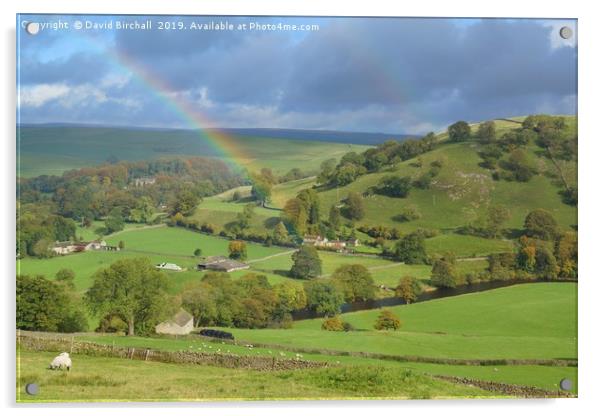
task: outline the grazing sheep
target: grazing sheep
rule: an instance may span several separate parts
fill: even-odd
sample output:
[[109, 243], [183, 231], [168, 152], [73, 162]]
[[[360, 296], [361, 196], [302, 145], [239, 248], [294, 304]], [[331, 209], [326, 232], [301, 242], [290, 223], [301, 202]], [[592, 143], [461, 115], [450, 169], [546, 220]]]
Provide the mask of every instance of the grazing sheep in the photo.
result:
[[55, 357], [50, 364], [49, 368], [53, 370], [58, 369], [66, 368], [69, 372], [70, 371], [72, 364], [72, 362], [69, 356], [69, 353], [63, 352], [62, 353]]

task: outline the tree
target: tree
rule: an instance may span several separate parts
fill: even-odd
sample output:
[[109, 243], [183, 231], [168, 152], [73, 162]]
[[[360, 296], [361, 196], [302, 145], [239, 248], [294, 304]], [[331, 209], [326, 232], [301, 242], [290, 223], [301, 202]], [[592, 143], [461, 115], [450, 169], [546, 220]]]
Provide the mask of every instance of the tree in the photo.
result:
[[347, 197], [345, 201], [346, 207], [346, 215], [349, 219], [354, 220], [361, 220], [365, 215], [365, 210], [363, 200], [360, 194], [356, 192], [350, 192]]
[[322, 263], [317, 250], [314, 246], [302, 245], [299, 250], [292, 255], [293, 265], [290, 271], [290, 275], [295, 278], [304, 279], [310, 279], [318, 277], [322, 274]]
[[147, 223], [151, 221], [153, 217], [155, 210], [153, 202], [151, 198], [147, 196], [143, 196], [136, 201], [135, 207], [130, 212], [129, 217], [129, 221], [139, 223]]
[[332, 205], [329, 212], [329, 224], [332, 229], [336, 231], [340, 230], [341, 222], [341, 214], [340, 210], [336, 205]]
[[458, 121], [448, 127], [448, 133], [449, 137], [452, 142], [460, 142], [465, 141], [470, 139], [471, 134], [471, 130], [470, 126], [467, 122], [463, 121]]
[[46, 279], [42, 276], [31, 277], [27, 275], [18, 275], [16, 281], [16, 322], [17, 328], [21, 329], [37, 331], [57, 331], [59, 326], [65, 315], [65, 311], [68, 298], [62, 288], [58, 285]]
[[301, 201], [307, 215], [307, 220], [309, 224], [314, 225], [318, 224], [320, 220], [320, 204], [319, 197], [317, 193], [314, 189], [304, 189], [298, 193], [296, 198]]
[[273, 290], [277, 300], [277, 310], [283, 313], [289, 313], [295, 310], [303, 309], [307, 304], [307, 297], [303, 286], [294, 282], [286, 281], [287, 282], [280, 283], [273, 286]]
[[288, 231], [282, 221], [279, 221], [277, 225], [274, 227], [273, 236], [275, 242], [276, 240], [276, 243], [282, 243], [287, 241], [289, 237]]
[[574, 232], [566, 232], [559, 235], [555, 241], [554, 254], [557, 260], [559, 268], [559, 276], [563, 278], [577, 278], [578, 249], [577, 234]]
[[506, 169], [513, 173], [507, 178], [521, 182], [528, 182], [534, 174], [532, 167], [531, 167], [526, 154], [523, 150], [519, 149], [515, 149], [509, 154], [508, 160], [505, 164]]
[[251, 222], [255, 215], [255, 204], [250, 203], [243, 206], [243, 211], [237, 214], [237, 220], [236, 222], [240, 229], [243, 230], [249, 227]]
[[404, 300], [408, 304], [414, 302], [422, 292], [422, 287], [416, 278], [410, 276], [406, 276], [401, 278], [398, 285], [395, 289], [396, 296]]
[[395, 245], [393, 251], [393, 255], [396, 260], [409, 264], [423, 264], [427, 262], [427, 256], [424, 242], [424, 238], [422, 234], [415, 232], [407, 235], [400, 239]]
[[318, 176], [318, 183], [324, 184], [329, 182], [331, 176], [335, 169], [337, 164], [336, 159], [332, 158], [326, 160], [321, 163], [320, 168], [320, 173]]
[[399, 177], [392, 175], [382, 177], [376, 190], [380, 193], [392, 197], [399, 198], [403, 198], [407, 197], [411, 188], [412, 181], [410, 177]]
[[170, 210], [172, 215], [180, 213], [184, 216], [188, 216], [192, 214], [196, 208], [200, 201], [200, 198], [191, 191], [189, 190], [181, 190], [176, 196], [174, 201], [172, 202]]
[[333, 316], [339, 313], [340, 309], [344, 302], [344, 296], [333, 282], [320, 279], [307, 282], [305, 285], [305, 290], [307, 298], [307, 303], [308, 307], [314, 310], [321, 315]]
[[216, 301], [214, 295], [214, 288], [205, 282], [197, 281], [190, 281], [184, 288], [181, 294], [181, 301], [182, 307], [192, 314], [194, 318], [194, 326], [196, 327], [202, 324], [214, 324], [217, 318], [217, 310]]
[[234, 240], [229, 243], [228, 248], [230, 258], [243, 261], [247, 259], [247, 251], [246, 242], [239, 240]]
[[456, 278], [455, 263], [453, 258], [442, 258], [435, 261], [432, 268], [431, 275], [431, 282], [434, 286], [442, 288], [452, 288], [456, 287]]
[[75, 285], [74, 283], [75, 275], [74, 271], [71, 269], [65, 268], [61, 268], [63, 269], [58, 270], [56, 274], [55, 275], [55, 280], [62, 283], [66, 284], [70, 289], [74, 289]]
[[322, 331], [323, 330], [332, 331], [337, 331], [337, 332], [345, 330], [345, 326], [343, 321], [339, 315], [334, 315], [336, 316], [326, 318], [323, 322], [321, 326]]
[[202, 255], [202, 249], [200, 248], [196, 248], [194, 251], [193, 255], [196, 257], [201, 257]]
[[271, 196], [272, 188], [272, 184], [265, 180], [260, 178], [255, 177], [253, 180], [253, 185], [251, 191], [252, 196], [263, 206], [270, 200]]
[[396, 316], [393, 312], [388, 309], [384, 309], [379, 315], [375, 323], [374, 328], [377, 330], [398, 330], [401, 326], [401, 321], [398, 316]]
[[556, 259], [552, 253], [547, 247], [541, 245], [537, 247], [535, 259], [535, 271], [540, 278], [545, 279], [556, 279], [558, 276], [559, 268]]
[[479, 141], [485, 144], [495, 141], [496, 135], [496, 129], [494, 121], [487, 121], [480, 124], [477, 131], [476, 136]]
[[121, 250], [125, 249], [125, 242], [122, 240], [121, 239], [118, 243], [118, 248]]
[[124, 221], [121, 209], [117, 208], [113, 208], [109, 214], [105, 221], [105, 226], [106, 234], [110, 234], [119, 231], [123, 230], [124, 226]]
[[558, 232], [558, 225], [551, 213], [543, 209], [535, 209], [526, 216], [524, 223], [525, 232], [527, 236], [537, 238], [544, 240], [550, 240], [554, 239]]
[[503, 224], [509, 220], [511, 216], [510, 211], [506, 208], [502, 206], [498, 205], [493, 205], [488, 208], [486, 221], [487, 225], [487, 233], [490, 237], [494, 238], [498, 238], [502, 229]]
[[167, 293], [168, 283], [164, 274], [156, 270], [148, 258], [132, 258], [117, 261], [109, 266], [96, 272], [92, 278], [93, 283], [86, 293], [85, 298], [86, 302], [94, 314], [102, 316], [113, 314], [120, 316], [128, 325], [128, 335], [134, 335], [137, 328], [144, 330], [155, 324], [170, 312], [168, 308], [169, 303]]
[[367, 268], [360, 264], [354, 264], [352, 265], [343, 265], [336, 269], [332, 276], [332, 280], [340, 285], [344, 294], [346, 301], [351, 302], [359, 300], [364, 300], [374, 299], [376, 293], [376, 289], [373, 278]]
[[292, 198], [287, 201], [284, 206], [282, 215], [284, 220], [292, 226], [295, 230], [298, 235], [302, 236], [306, 233], [308, 219], [306, 209], [302, 201], [296, 198]]

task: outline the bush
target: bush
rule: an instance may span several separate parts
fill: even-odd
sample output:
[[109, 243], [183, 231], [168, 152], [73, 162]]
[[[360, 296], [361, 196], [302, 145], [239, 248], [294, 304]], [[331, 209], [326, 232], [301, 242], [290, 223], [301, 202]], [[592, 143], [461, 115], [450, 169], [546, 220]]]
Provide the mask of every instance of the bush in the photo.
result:
[[396, 218], [398, 221], [407, 222], [419, 219], [421, 218], [421, 215], [417, 208], [413, 206], [409, 206], [405, 208], [402, 211]]
[[323, 330], [340, 332], [345, 330], [344, 323], [338, 314], [335, 316], [331, 317], [324, 320], [321, 326], [322, 331]]
[[398, 330], [401, 326], [401, 320], [394, 313], [387, 309], [384, 309], [379, 315], [375, 323], [374, 328], [377, 330]]
[[126, 322], [116, 315], [107, 315], [99, 322], [99, 326], [95, 330], [95, 332], [108, 333], [127, 333], [128, 326]]

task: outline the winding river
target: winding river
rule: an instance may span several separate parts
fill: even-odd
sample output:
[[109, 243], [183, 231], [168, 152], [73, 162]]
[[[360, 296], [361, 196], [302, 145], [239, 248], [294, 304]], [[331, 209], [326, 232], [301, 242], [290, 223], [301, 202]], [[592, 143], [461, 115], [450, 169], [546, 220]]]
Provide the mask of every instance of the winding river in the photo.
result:
[[[415, 303], [465, 294], [481, 292], [499, 288], [528, 283], [544, 283], [567, 282], [577, 282], [573, 280], [556, 280], [552, 281], [538, 280], [527, 280], [521, 281], [514, 280], [510, 281], [492, 281], [482, 282], [459, 286], [455, 288], [441, 288], [424, 292], [418, 297]], [[364, 310], [376, 309], [404, 304], [406, 303], [400, 298], [396, 297], [388, 297], [379, 299], [346, 303], [341, 308], [341, 313], [346, 313]], [[293, 320], [313, 319], [322, 317], [322, 315], [318, 314], [313, 310], [307, 308], [292, 312]]]

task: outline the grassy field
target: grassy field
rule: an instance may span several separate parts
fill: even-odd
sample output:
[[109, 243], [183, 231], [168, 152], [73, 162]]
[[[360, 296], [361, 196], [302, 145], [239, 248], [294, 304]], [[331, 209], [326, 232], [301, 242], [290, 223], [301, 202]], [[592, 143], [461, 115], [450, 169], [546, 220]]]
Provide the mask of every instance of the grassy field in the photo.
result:
[[[412, 369], [418, 372], [434, 375], [447, 375], [495, 381], [505, 383], [532, 386], [552, 390], [557, 389], [558, 383], [562, 378], [569, 378], [577, 382], [577, 369], [573, 367], [564, 367], [520, 365], [475, 366], [421, 363], [411, 362], [402, 362], [361, 357], [356, 357], [310, 353], [301, 354], [303, 360], [330, 362], [331, 364], [357, 366], [368, 366], [401, 369]], [[147, 348], [168, 351], [201, 351], [207, 353], [278, 357], [280, 359], [290, 358], [294, 359], [298, 354], [292, 351], [275, 347], [266, 348], [256, 347], [250, 349], [242, 345], [223, 344], [218, 342], [209, 342], [205, 339], [192, 336], [185, 338], [157, 338], [129, 337], [117, 335], [82, 335], [75, 336], [80, 340], [124, 347]], [[577, 391], [578, 386], [574, 385], [573, 393]]]
[[374, 331], [372, 327], [379, 311], [375, 310], [345, 314], [344, 318], [359, 330], [346, 333], [320, 331], [321, 319], [301, 321], [296, 322], [292, 330], [257, 330], [231, 329], [237, 338], [253, 342], [349, 351], [362, 351], [387, 354], [428, 356], [432, 357], [496, 359], [501, 358], [532, 359], [577, 358], [576, 325], [576, 285], [571, 283], [533, 283], [408, 305], [402, 305], [390, 308], [402, 319], [401, 331], [391, 332]]
[[[389, 398], [404, 399], [470, 397], [492, 397], [492, 394], [476, 388], [456, 385], [438, 380], [411, 370], [401, 371], [395, 368], [345, 367], [271, 372], [178, 364], [171, 364], [80, 356], [74, 357], [77, 363], [71, 372], [50, 371], [45, 368], [56, 354], [24, 351], [19, 352], [17, 388], [17, 402], [83, 401], [200, 401], [290, 399], [360, 399]], [[39, 384], [41, 390], [37, 396], [27, 396], [24, 392], [24, 385], [34, 382]]]
[[[373, 358], [326, 354], [318, 350], [357, 351], [428, 357], [478, 359], [533, 359], [576, 358], [576, 285], [568, 283], [538, 283], [520, 285], [479, 293], [390, 308], [402, 318], [403, 326], [400, 332], [373, 331], [372, 325], [378, 311], [367, 311], [345, 314], [344, 319], [355, 326], [356, 331], [345, 333], [327, 332], [319, 329], [322, 320], [297, 321], [290, 330], [255, 330], [229, 329], [238, 339], [237, 345], [191, 336], [180, 338], [161, 337], [149, 338], [94, 334], [78, 334], [76, 339], [111, 345], [172, 351], [201, 351], [206, 353], [269, 356], [280, 358], [295, 358], [300, 348], [312, 348], [318, 351], [301, 355], [303, 360], [322, 361], [353, 369], [354, 374], [402, 374], [409, 369], [421, 377], [422, 384], [432, 375], [446, 375], [537, 387], [552, 391], [557, 390], [560, 379], [568, 378], [574, 381], [573, 393], [577, 392], [577, 368], [536, 365], [499, 365], [477, 366], [392, 361]], [[73, 390], [68, 389], [69, 381], [53, 377], [74, 377], [82, 392], [73, 397], [104, 399], [126, 399], [133, 396], [145, 400], [159, 399], [152, 390], [140, 396], [139, 389], [130, 390], [129, 379], [103, 371], [115, 365], [135, 371], [139, 378], [150, 367], [168, 365], [74, 355], [74, 371], [66, 376], [43, 369], [54, 354], [23, 351], [20, 355], [20, 382], [25, 383], [35, 381], [48, 388], [47, 395], [35, 397], [41, 400], [54, 400]], [[253, 382], [247, 383], [239, 396], [216, 396], [206, 390], [191, 391], [192, 396], [185, 396], [178, 383], [162, 398], [175, 399], [255, 398], [256, 381], [265, 380], [266, 386], [260, 391], [271, 391], [265, 398], [290, 397], [360, 397], [333, 389], [323, 396], [316, 390], [299, 390], [299, 395], [289, 396], [289, 385], [275, 387], [270, 377], [273, 373], [219, 369], [208, 367], [194, 378], [201, 379], [212, 371], [232, 374], [235, 379], [255, 376]], [[162, 369], [169, 372], [168, 379], [181, 371], [200, 371], [201, 367], [170, 364]], [[312, 383], [318, 382], [322, 369], [290, 372]], [[364, 392], [364, 396], [380, 396], [386, 387], [384, 383], [378, 388]], [[217, 391], [230, 392], [230, 385], [211, 379]], [[95, 396], [85, 388], [97, 385], [103, 387], [101, 396]], [[269, 347], [246, 348], [246, 342], [271, 344]], [[114, 397], [111, 387], [126, 386]], [[89, 378], [85, 383], [76, 371], [84, 371]], [[441, 398], [445, 390], [435, 394]]]
[[[59, 175], [66, 170], [104, 163], [111, 156], [130, 161], [149, 160], [165, 157], [222, 156], [213, 143], [203, 132], [191, 130], [159, 130], [66, 126], [37, 126], [20, 128], [19, 145], [20, 154], [18, 172], [19, 176], [30, 177], [45, 174]], [[348, 151], [353, 150], [361, 152], [369, 146], [300, 140], [245, 136], [230, 136], [231, 145], [237, 148], [239, 156], [235, 162], [238, 166], [252, 170], [258, 170], [262, 167], [272, 168], [277, 174], [283, 174], [295, 166], [305, 171], [318, 169], [321, 162], [330, 158], [339, 158]]]
[[[21, 274], [41, 274], [51, 278], [62, 268], [71, 268], [76, 274], [75, 284], [77, 290], [82, 291], [89, 287], [93, 273], [120, 259], [135, 257], [149, 257], [153, 263], [168, 262], [175, 263], [188, 270], [181, 272], [166, 272], [172, 283], [172, 293], [177, 293], [189, 281], [200, 278], [202, 274], [194, 270], [198, 260], [192, 256], [195, 248], [201, 248], [204, 256], [227, 255], [228, 240], [175, 227], [160, 226], [144, 228], [131, 228], [107, 237], [108, 244], [117, 245], [119, 241], [125, 242], [125, 250], [117, 252], [108, 252], [92, 251], [45, 259], [27, 258], [18, 260], [17, 272]], [[339, 266], [347, 264], [362, 264], [369, 268], [377, 284], [394, 286], [402, 276], [409, 275], [422, 279], [428, 279], [430, 274], [430, 266], [416, 265], [406, 265], [375, 257], [356, 257], [322, 251], [319, 254], [323, 264], [323, 273], [325, 277], [331, 275]], [[277, 283], [288, 279], [287, 274], [292, 265], [291, 249], [273, 246], [267, 247], [259, 244], [247, 243], [248, 259], [251, 269], [231, 273], [234, 279], [250, 272], [258, 272], [266, 275], [271, 283]]]

